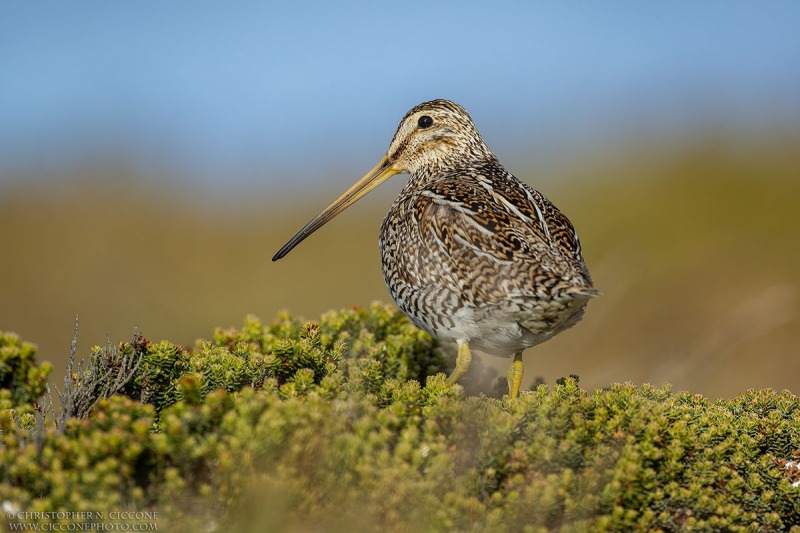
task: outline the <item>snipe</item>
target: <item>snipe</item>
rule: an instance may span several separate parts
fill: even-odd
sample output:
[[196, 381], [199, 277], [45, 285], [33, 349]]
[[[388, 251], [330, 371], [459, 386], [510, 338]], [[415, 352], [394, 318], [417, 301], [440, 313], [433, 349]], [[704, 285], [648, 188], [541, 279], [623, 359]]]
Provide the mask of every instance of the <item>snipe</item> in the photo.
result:
[[530, 188], [507, 171], [485, 144], [467, 112], [461, 106], [446, 100], [432, 100], [412, 108], [401, 121], [386, 154], [374, 168], [315, 217], [275, 254], [273, 261], [282, 258], [300, 242], [392, 175], [406, 172], [411, 176], [381, 224], [379, 242], [384, 277], [392, 297], [402, 311], [419, 327], [441, 341], [456, 341], [458, 348], [456, 367], [448, 381], [452, 384], [467, 371], [471, 360], [470, 346], [496, 355], [515, 357], [508, 373], [509, 396], [518, 396], [523, 373], [522, 350], [542, 342], [580, 321], [588, 300], [597, 294], [583, 259], [579, 239], [569, 219], [539, 192]]

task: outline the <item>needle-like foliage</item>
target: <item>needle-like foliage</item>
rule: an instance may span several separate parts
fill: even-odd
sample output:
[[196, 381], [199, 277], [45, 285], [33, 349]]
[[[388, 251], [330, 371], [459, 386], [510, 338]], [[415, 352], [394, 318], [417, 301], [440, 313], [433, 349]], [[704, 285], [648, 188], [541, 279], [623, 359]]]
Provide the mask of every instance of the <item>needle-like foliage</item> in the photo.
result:
[[[445, 384], [445, 363], [431, 340], [391, 307], [376, 305], [325, 314], [318, 322], [305, 322], [285, 313], [268, 325], [250, 316], [241, 328], [220, 329], [192, 348], [137, 338], [114, 347], [113, 353], [139, 362], [130, 379], [108, 398], [93, 380], [75, 381], [78, 388], [91, 384], [96, 400], [88, 413], [74, 413], [58, 428], [51, 416], [39, 424], [23, 423], [19, 413], [33, 413], [32, 401], [43, 394], [48, 367], [33, 362], [34, 347], [9, 334], [0, 335], [3, 410], [0, 414], [0, 501], [12, 523], [21, 511], [133, 511], [157, 514], [158, 530], [277, 531], [553, 531], [800, 531], [800, 398], [787, 391], [749, 391], [731, 400], [713, 400], [663, 387], [616, 385], [592, 393], [581, 389], [575, 377], [535, 388], [514, 401], [464, 395], [462, 387]], [[106, 377], [109, 347], [94, 349], [82, 371]]]

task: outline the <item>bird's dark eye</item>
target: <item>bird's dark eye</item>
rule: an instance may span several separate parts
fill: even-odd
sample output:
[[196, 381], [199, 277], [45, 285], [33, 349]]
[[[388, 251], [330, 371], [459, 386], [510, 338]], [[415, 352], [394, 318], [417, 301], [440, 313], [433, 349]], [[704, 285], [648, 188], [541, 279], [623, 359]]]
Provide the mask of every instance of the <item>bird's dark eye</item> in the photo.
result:
[[430, 116], [424, 115], [418, 119], [418, 124], [419, 128], [424, 129], [428, 128], [429, 127], [433, 124], [433, 120]]

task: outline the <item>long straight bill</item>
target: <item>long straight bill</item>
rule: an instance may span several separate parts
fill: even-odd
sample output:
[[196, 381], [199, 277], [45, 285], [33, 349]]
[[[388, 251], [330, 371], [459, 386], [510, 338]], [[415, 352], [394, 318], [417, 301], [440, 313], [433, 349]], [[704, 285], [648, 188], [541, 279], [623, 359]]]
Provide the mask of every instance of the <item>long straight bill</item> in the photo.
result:
[[310, 221], [274, 255], [271, 261], [276, 261], [289, 253], [293, 248], [318, 229], [390, 177], [401, 172], [392, 167], [385, 155], [378, 164], [363, 177]]

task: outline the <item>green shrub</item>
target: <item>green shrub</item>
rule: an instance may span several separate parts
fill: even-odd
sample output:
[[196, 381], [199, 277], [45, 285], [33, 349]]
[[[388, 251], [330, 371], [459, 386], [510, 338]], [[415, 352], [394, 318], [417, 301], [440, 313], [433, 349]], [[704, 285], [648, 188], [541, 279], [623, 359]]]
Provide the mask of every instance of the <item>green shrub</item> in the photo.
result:
[[[572, 377], [521, 395], [518, 400], [465, 397], [461, 388], [446, 385], [443, 362], [430, 338], [390, 307], [376, 306], [325, 314], [318, 323], [305, 323], [284, 313], [268, 326], [249, 316], [241, 329], [216, 330], [211, 340], [190, 348], [138, 341], [143, 357], [123, 395], [97, 401], [89, 418], [70, 418], [60, 432], [50, 423], [22, 428], [8, 413], [0, 415], [0, 500], [7, 509], [59, 511], [158, 510], [158, 530], [281, 531], [325, 530], [458, 531], [549, 531], [557, 529], [615, 531], [800, 531], [800, 484], [792, 466], [800, 448], [800, 398], [788, 392], [750, 391], [733, 400], [715, 400], [648, 386], [616, 385], [607, 390], [585, 392]], [[118, 353], [135, 349], [123, 342]]]
[[37, 349], [35, 345], [21, 340], [19, 336], [14, 333], [0, 331], [0, 413], [7, 411], [6, 416], [16, 417], [19, 423], [30, 427], [33, 423], [33, 415], [36, 404], [45, 392], [47, 384], [47, 378], [53, 367], [47, 363], [36, 365], [35, 356]]
[[16, 406], [31, 404], [41, 398], [45, 391], [47, 378], [53, 367], [47, 363], [38, 366], [35, 361], [35, 356], [37, 349], [35, 345], [21, 340], [17, 334], [0, 331], [0, 391], [4, 392], [0, 400], [0, 408], [5, 409]]

